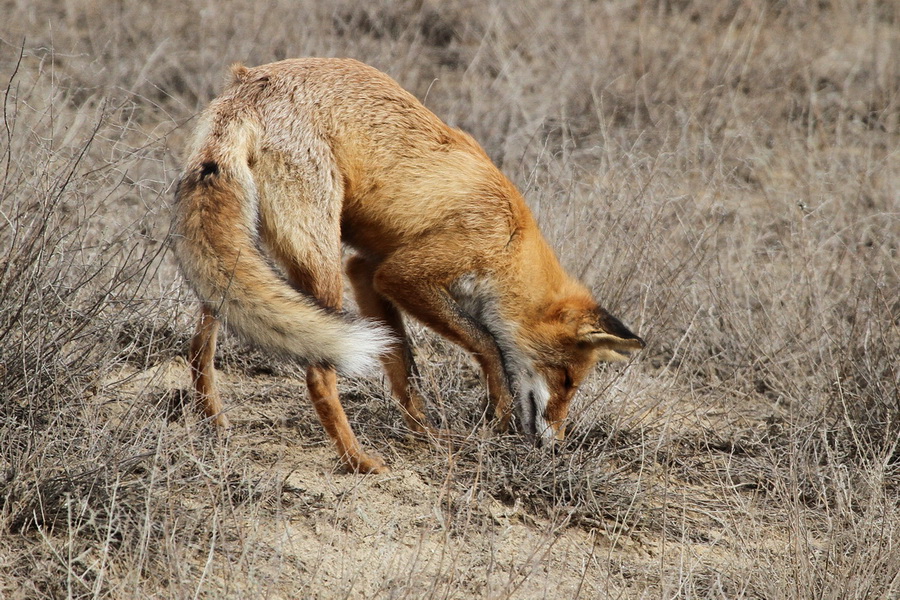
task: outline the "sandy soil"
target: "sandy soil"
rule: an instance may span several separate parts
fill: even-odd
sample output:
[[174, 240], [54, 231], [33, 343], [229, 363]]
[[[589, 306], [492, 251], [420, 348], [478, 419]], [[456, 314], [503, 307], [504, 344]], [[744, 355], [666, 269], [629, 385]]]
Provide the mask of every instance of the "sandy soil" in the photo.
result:
[[[635, 485], [657, 493], [643, 496], [635, 510], [650, 510], [660, 527], [648, 527], [641, 515], [597, 515], [574, 524], [566, 513], [539, 514], [526, 508], [528, 497], [505, 503], [483, 492], [476, 479], [454, 480], [452, 448], [400, 436], [376, 450], [390, 459], [391, 471], [385, 475], [361, 476], [344, 472], [308, 405], [301, 379], [284, 373], [252, 374], [228, 368], [218, 374], [234, 428], [217, 440], [189, 414], [174, 414], [167, 426], [182, 435], [187, 427], [214, 446], [214, 453], [225, 462], [240, 459], [226, 503], [194, 492], [179, 500], [186, 506], [227, 522], [227, 530], [189, 553], [187, 568], [201, 573], [199, 589], [228, 595], [276, 598], [386, 598], [462, 597], [559, 599], [640, 596], [651, 590], [677, 592], [680, 570], [696, 579], [697, 570], [707, 570], [710, 583], [750, 559], [743, 547], [751, 541], [758, 556], [774, 557], [785, 551], [785, 528], [778, 518], [765, 518], [752, 492], [743, 495], [745, 514], [735, 514], [734, 499], [702, 476], [724, 467], [706, 452], [681, 456], [680, 470], [662, 470], [657, 462], [634, 474]], [[116, 376], [127, 378], [136, 398], [186, 398], [189, 387], [186, 363], [180, 358], [147, 370], [127, 369]], [[693, 406], [694, 418], [670, 418], [671, 437], [728, 425], [719, 417]], [[111, 422], [129, 414], [128, 401], [106, 404]], [[748, 541], [746, 527], [732, 528], [734, 519], [761, 525]], [[633, 411], [656, 423], [652, 406]]]

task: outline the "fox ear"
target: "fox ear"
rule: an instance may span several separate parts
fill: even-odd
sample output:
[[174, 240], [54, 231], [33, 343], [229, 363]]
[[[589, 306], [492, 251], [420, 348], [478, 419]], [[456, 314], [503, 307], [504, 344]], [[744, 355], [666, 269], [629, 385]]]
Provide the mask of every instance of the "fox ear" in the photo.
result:
[[597, 360], [612, 361], [626, 360], [631, 352], [640, 350], [645, 347], [645, 341], [633, 333], [615, 317], [601, 308], [595, 310], [595, 319], [590, 323], [586, 323], [579, 329], [577, 336], [579, 343], [591, 346], [598, 352]]

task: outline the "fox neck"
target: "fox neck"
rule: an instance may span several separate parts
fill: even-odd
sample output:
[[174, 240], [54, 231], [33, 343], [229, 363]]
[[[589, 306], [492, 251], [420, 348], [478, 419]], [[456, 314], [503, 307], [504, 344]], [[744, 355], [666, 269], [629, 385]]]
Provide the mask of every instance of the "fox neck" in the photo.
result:
[[457, 279], [450, 291], [461, 308], [493, 337], [501, 355], [510, 393], [515, 400], [515, 411], [524, 432], [536, 432], [540, 437], [550, 438], [554, 436], [546, 417], [546, 411], [550, 396], [549, 386], [538, 365], [541, 332], [546, 321], [553, 319], [555, 307], [573, 302], [577, 305], [594, 303], [586, 288], [565, 274], [552, 254], [548, 255], [552, 262], [547, 264], [540, 260], [527, 261], [528, 271], [498, 272], [488, 275], [468, 273]]

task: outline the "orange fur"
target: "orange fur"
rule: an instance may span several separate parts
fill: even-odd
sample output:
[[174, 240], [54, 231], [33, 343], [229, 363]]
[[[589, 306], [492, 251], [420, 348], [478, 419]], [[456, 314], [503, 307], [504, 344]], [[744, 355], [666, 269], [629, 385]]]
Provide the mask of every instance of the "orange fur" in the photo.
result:
[[[539, 438], [560, 437], [574, 390], [597, 360], [614, 360], [643, 347], [643, 341], [600, 307], [585, 288], [566, 273], [543, 238], [521, 195], [469, 134], [449, 127], [385, 74], [355, 61], [336, 59], [297, 59], [251, 68], [234, 65], [230, 84], [203, 114], [176, 196], [174, 247], [184, 275], [200, 297], [204, 308], [190, 356], [198, 395], [206, 414], [225, 424], [212, 376], [216, 318], [262, 347], [289, 354], [309, 364], [308, 387], [321, 420], [348, 466], [359, 471], [381, 471], [384, 462], [361, 451], [337, 397], [334, 367], [349, 373], [365, 370], [373, 357], [380, 357], [410, 428], [421, 433], [428, 429], [423, 400], [409, 383], [415, 369], [400, 313], [405, 312], [472, 353], [484, 371], [491, 408], [501, 429], [508, 425], [515, 410], [526, 433]], [[341, 314], [341, 242], [357, 250], [347, 268], [365, 321]], [[281, 269], [271, 267], [267, 254]]]

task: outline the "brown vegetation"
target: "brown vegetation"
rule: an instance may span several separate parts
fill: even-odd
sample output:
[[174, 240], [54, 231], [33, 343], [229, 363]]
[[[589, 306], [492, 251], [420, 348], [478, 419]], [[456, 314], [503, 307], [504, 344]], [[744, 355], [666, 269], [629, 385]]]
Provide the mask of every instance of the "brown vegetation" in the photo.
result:
[[[3, 1], [0, 64], [3, 94], [0, 164], [0, 598], [383, 597], [591, 598], [596, 597], [828, 598], [895, 597], [900, 593], [900, 259], [900, 16], [894, 1], [656, 1], [396, 2], [124, 3]], [[421, 387], [435, 420], [461, 434], [451, 446], [410, 441], [381, 379], [342, 381], [345, 406], [365, 444], [389, 458], [393, 472], [370, 478], [342, 473], [311, 410], [299, 370], [226, 338], [217, 361], [235, 432], [219, 440], [192, 414], [184, 355], [195, 305], [165, 250], [172, 190], [191, 118], [215, 95], [231, 61], [255, 64], [304, 55], [353, 56], [391, 74], [449, 123], [472, 133], [526, 197], [564, 264], [648, 341], [644, 354], [624, 367], [602, 367], [579, 392], [567, 441], [553, 452], [527, 447], [521, 437], [493, 435], [479, 423], [484, 391], [462, 353], [422, 330], [415, 330]]]

